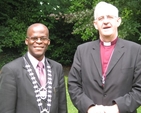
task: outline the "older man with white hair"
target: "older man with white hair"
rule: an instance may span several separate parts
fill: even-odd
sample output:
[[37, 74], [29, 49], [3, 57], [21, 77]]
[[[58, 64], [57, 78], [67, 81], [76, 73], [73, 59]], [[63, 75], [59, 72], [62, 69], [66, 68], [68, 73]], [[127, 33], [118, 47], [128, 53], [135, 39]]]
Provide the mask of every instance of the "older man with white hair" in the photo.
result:
[[121, 19], [118, 15], [118, 9], [114, 5], [104, 2], [100, 2], [95, 6], [94, 17], [94, 26], [99, 32], [99, 38], [98, 40], [85, 43], [78, 46], [75, 54], [74, 59], [68, 78], [68, 83], [69, 93], [72, 101], [78, 110], [79, 113], [137, 113], [136, 109], [141, 105], [141, 47], [140, 45], [130, 41], [124, 40], [118, 37], [118, 28], [121, 23]]

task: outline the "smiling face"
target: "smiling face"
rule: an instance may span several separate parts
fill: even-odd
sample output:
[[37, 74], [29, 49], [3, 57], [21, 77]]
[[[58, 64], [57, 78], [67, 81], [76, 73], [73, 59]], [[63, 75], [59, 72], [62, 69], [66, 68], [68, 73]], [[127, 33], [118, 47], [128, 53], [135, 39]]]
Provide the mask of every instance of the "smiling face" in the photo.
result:
[[27, 31], [27, 37], [25, 41], [25, 43], [28, 47], [28, 50], [32, 56], [36, 58], [38, 60], [42, 60], [48, 47], [48, 45], [50, 45], [49, 35], [49, 31], [48, 31], [47, 27], [42, 24], [36, 23], [38, 24], [34, 24], [29, 27]]
[[99, 32], [99, 33], [101, 40], [106, 41], [111, 41], [115, 39], [117, 37], [118, 33], [118, 28], [121, 22], [121, 19], [118, 17], [116, 16], [119, 15], [115, 13], [117, 13], [116, 10], [113, 9], [113, 6], [112, 6], [108, 4], [106, 7], [104, 4], [104, 7], [99, 7], [96, 12], [95, 17], [94, 25], [95, 27]]

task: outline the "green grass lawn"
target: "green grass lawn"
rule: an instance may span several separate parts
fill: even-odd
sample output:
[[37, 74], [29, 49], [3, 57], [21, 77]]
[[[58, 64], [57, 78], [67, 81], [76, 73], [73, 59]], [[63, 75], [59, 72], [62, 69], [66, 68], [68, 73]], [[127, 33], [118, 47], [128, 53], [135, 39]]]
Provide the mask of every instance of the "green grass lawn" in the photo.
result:
[[141, 113], [141, 107], [140, 107], [137, 109], [138, 113]]
[[[68, 93], [67, 82], [67, 77], [65, 77], [66, 85], [66, 89], [67, 93], [66, 91], [67, 97], [67, 101], [68, 113], [77, 113], [77, 110], [73, 105], [70, 99], [70, 97]], [[139, 107], [137, 111], [139, 112], [137, 113], [141, 113], [141, 107]]]
[[67, 81], [67, 77], [65, 75], [66, 88], [67, 101], [68, 113], [77, 113], [77, 109], [74, 107], [70, 99], [69, 92], [68, 94]]

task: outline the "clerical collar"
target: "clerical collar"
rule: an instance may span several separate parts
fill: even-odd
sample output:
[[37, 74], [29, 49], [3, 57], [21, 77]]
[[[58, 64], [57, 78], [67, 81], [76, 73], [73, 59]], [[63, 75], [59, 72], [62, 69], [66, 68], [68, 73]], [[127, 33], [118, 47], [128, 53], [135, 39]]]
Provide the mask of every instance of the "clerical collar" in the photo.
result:
[[100, 43], [104, 46], [111, 46], [115, 44], [116, 44], [118, 38], [117, 37], [114, 41], [110, 42], [104, 42], [100, 40]]

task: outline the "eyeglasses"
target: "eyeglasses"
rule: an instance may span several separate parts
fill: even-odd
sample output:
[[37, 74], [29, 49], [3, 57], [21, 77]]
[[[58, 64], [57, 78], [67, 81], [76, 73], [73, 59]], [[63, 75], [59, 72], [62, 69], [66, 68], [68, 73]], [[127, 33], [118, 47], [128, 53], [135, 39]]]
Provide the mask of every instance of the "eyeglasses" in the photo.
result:
[[102, 21], [106, 18], [108, 20], [113, 20], [116, 16], [111, 15], [107, 15], [105, 16], [101, 16], [97, 18], [98, 21]]
[[36, 42], [37, 41], [40, 39], [40, 41], [49, 41], [50, 39], [48, 37], [44, 36], [42, 37], [26, 37], [28, 38], [32, 41]]

